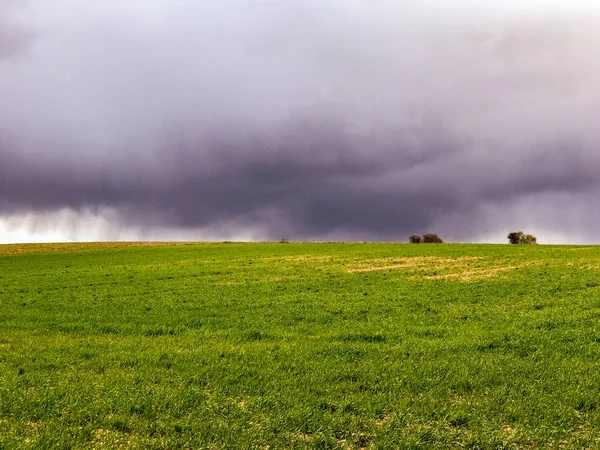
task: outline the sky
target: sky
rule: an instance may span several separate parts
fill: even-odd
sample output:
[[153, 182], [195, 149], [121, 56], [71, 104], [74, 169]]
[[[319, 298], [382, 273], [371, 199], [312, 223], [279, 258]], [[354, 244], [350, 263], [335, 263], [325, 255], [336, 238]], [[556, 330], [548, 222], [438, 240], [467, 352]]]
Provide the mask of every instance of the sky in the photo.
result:
[[86, 2], [75, 0], [0, 0], [0, 243], [21, 242], [119, 240], [217, 240], [406, 241], [410, 234], [433, 232], [450, 242], [506, 242], [507, 232], [519, 230], [535, 234], [541, 243], [600, 243], [600, 57], [600, 5], [597, 1], [521, 0], [145, 0]]

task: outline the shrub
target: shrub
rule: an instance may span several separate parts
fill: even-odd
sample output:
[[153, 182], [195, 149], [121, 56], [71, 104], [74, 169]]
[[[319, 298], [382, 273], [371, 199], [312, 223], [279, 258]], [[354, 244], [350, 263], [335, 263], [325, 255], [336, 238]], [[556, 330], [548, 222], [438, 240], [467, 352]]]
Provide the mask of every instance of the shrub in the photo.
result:
[[422, 236], [422, 237], [418, 235], [414, 234], [409, 237], [409, 242], [412, 243], [416, 244], [423, 243], [443, 243], [443, 241], [437, 234], [433, 233], [427, 233]]
[[415, 244], [417, 244], [422, 243], [422, 239], [421, 236], [414, 234], [409, 237], [409, 242]]
[[537, 240], [536, 237], [530, 234], [525, 234], [521, 231], [513, 232], [509, 233], [507, 237], [510, 244], [537, 244]]
[[443, 241], [437, 234], [433, 233], [427, 233], [423, 235], [422, 242], [425, 243], [443, 243]]
[[519, 231], [520, 232], [513, 232], [509, 233], [507, 237], [509, 241], [510, 244], [519, 244], [523, 235], [523, 232]]

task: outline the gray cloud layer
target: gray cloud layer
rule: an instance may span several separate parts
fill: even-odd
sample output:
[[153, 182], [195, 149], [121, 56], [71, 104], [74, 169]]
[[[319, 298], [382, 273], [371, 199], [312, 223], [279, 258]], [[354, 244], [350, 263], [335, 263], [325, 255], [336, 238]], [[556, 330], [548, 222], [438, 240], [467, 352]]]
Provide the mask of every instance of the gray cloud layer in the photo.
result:
[[35, 32], [30, 28], [29, 24], [20, 17], [24, 5], [17, 0], [0, 0], [0, 60], [15, 58], [24, 53], [28, 52], [30, 46], [34, 38]]
[[28, 4], [0, 1], [0, 213], [6, 217], [32, 212], [41, 214], [66, 208], [75, 211], [111, 209], [120, 225], [196, 229], [220, 227], [254, 228], [269, 238], [326, 239], [404, 239], [408, 233], [433, 230], [450, 239], [476, 239], [502, 227], [524, 227], [558, 233], [579, 232], [582, 240], [592, 240], [598, 217], [592, 214], [600, 188], [600, 131], [596, 124], [600, 108], [599, 11], [593, 3], [581, 2], [563, 10], [558, 2], [459, 2], [357, 1], [168, 1], [94, 2], [30, 0]]

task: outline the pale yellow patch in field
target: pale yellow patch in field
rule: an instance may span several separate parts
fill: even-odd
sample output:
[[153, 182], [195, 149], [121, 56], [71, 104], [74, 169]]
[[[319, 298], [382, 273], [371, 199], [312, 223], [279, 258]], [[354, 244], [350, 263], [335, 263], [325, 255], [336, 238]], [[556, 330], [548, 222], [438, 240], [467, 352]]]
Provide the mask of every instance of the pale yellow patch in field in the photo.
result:
[[[566, 444], [561, 442], [562, 449], [568, 446], [568, 448], [584, 448], [588, 449], [595, 448], [599, 448], [600, 444], [600, 438], [594, 426], [588, 418], [581, 424], [573, 429], [572, 440]], [[591, 441], [595, 444], [592, 446], [588, 445]]]
[[[360, 262], [347, 271], [352, 273], [357, 272], [368, 272], [386, 270], [417, 269], [425, 268], [430, 269], [439, 270], [462, 265], [466, 262], [483, 259], [480, 257], [464, 257], [452, 258], [430, 257], [409, 257], [407, 258], [388, 258], [365, 260]], [[381, 265], [381, 263], [392, 263], [394, 262], [401, 264], [391, 264]]]
[[457, 394], [455, 394], [451, 396], [449, 402], [453, 405], [462, 405], [472, 403], [473, 399], [471, 397], [467, 397]]
[[365, 450], [373, 448], [374, 444], [366, 439], [365, 433], [360, 432], [353, 435], [350, 442], [346, 439], [341, 438], [336, 440], [340, 448], [347, 450]]
[[104, 448], [109, 440], [110, 434], [111, 434], [110, 430], [104, 429], [94, 429], [90, 434], [90, 439], [92, 444], [92, 448]]
[[312, 255], [291, 255], [289, 256], [271, 257], [263, 258], [264, 261], [270, 261], [293, 262], [327, 262], [332, 261], [336, 258], [332, 256]]
[[217, 282], [220, 285], [225, 285], [248, 284], [271, 283], [275, 283], [288, 281], [293, 280], [299, 278], [296, 276], [264, 276], [260, 278], [251, 278], [243, 280], [226, 280]]
[[541, 264], [543, 260], [522, 262], [517, 266], [512, 265], [508, 266], [491, 266], [474, 268], [460, 267], [453, 268], [459, 270], [454, 272], [436, 275], [424, 275], [419, 278], [434, 280], [456, 280], [464, 282], [474, 281], [499, 277], [508, 272], [524, 267]]
[[502, 435], [504, 439], [512, 439], [515, 435], [517, 431], [516, 428], [510, 425], [506, 424], [505, 423], [502, 427]]
[[392, 417], [391, 413], [390, 415], [387, 415], [382, 418], [378, 419], [375, 419], [375, 424], [379, 426], [382, 426], [388, 423], [389, 423], [392, 418]]
[[574, 264], [570, 264], [571, 267], [576, 267], [577, 269], [592, 270], [596, 270], [600, 269], [600, 265], [589, 264], [585, 264], [580, 266], [575, 266]]
[[399, 265], [377, 266], [369, 267], [354, 269], [349, 269], [348, 271], [352, 273], [357, 272], [368, 272], [386, 270], [392, 270], [396, 269], [396, 270], [415, 267], [414, 265], [410, 264], [397, 264]]
[[299, 443], [308, 443], [312, 441], [314, 437], [313, 437], [312, 433], [310, 433], [296, 432], [291, 435], [292, 440]]
[[267, 276], [261, 278], [257, 280], [253, 280], [251, 281], [257, 283], [266, 282], [279, 282], [293, 280], [299, 278], [296, 276]]
[[93, 242], [89, 243], [73, 243], [31, 244], [8, 244], [0, 245], [0, 255], [12, 255], [30, 253], [61, 252], [64, 251], [70, 251], [89, 250], [111, 248], [145, 247], [166, 246], [180, 246], [198, 244], [191, 242]]
[[107, 429], [95, 429], [90, 434], [90, 442], [91, 446], [90, 448], [99, 450], [102, 449], [129, 449], [140, 448], [138, 436], [126, 433], [117, 432]]
[[504, 267], [497, 267], [464, 271], [457, 273], [450, 273], [438, 275], [424, 276], [421, 278], [428, 279], [449, 279], [456, 278], [462, 281], [471, 281], [495, 277], [499, 273], [517, 269], [517, 266], [506, 266]]

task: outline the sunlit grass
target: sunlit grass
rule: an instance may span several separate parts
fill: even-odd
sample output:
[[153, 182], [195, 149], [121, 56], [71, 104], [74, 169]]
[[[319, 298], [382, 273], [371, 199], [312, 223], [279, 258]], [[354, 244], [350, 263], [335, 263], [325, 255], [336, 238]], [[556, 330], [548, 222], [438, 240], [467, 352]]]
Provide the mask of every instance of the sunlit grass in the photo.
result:
[[362, 244], [111, 244], [0, 246], [0, 448], [456, 448], [597, 448], [600, 441], [600, 249], [593, 247]]

